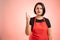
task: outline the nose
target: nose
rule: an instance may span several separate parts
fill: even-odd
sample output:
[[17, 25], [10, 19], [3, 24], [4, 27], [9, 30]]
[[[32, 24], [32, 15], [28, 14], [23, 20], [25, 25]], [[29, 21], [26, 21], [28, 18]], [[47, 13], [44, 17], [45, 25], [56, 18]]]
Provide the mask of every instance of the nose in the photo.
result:
[[38, 13], [40, 13], [40, 9], [39, 8]]

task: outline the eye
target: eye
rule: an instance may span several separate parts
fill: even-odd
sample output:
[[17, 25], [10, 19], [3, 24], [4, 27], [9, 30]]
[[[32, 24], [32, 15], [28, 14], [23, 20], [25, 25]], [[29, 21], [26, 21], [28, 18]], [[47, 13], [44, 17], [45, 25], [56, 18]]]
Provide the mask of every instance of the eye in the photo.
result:
[[38, 6], [37, 9], [39, 9]]
[[39, 8], [42, 9], [44, 8]]
[[36, 7], [38, 8], [36, 9], [44, 9], [42, 8]]

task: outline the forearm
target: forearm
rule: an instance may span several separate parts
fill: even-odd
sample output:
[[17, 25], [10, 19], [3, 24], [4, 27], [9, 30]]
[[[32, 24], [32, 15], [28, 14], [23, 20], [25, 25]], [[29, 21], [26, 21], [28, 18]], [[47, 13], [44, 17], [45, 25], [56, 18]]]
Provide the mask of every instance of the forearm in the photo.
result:
[[29, 22], [26, 22], [26, 27], [25, 32], [28, 36], [30, 34], [31, 30], [31, 25], [30, 27]]
[[49, 34], [49, 40], [52, 40], [52, 29], [50, 27], [48, 32], [49, 32], [48, 36]]
[[49, 36], [49, 40], [52, 40], [52, 36]]

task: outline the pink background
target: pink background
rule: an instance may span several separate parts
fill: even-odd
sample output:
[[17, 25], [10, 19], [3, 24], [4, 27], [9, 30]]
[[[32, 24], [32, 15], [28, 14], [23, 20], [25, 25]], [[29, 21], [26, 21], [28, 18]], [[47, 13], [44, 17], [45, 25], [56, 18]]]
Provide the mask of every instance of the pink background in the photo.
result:
[[0, 38], [3, 40], [28, 40], [28, 37], [30, 36], [26, 36], [25, 33], [26, 20], [25, 19], [26, 15], [25, 17], [25, 13], [27, 12], [29, 16], [30, 14], [30, 17], [36, 16], [35, 15], [33, 11], [34, 7], [34, 5], [38, 2], [43, 2], [46, 8], [46, 14], [44, 16], [50, 20], [52, 29], [52, 34], [53, 40], [60, 40], [60, 0], [1, 0], [0, 3]]

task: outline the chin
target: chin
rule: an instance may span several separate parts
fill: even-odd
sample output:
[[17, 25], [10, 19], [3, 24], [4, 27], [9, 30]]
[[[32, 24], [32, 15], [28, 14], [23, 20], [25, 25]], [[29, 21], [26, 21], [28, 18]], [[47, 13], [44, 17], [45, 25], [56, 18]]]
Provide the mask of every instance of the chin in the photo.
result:
[[40, 16], [41, 14], [42, 13], [37, 13], [37, 16]]
[[36, 16], [41, 16], [39, 14]]
[[37, 14], [39, 16], [42, 14]]

